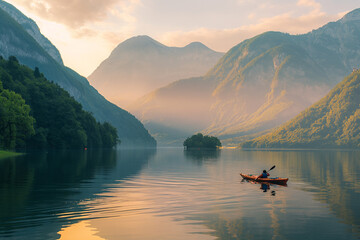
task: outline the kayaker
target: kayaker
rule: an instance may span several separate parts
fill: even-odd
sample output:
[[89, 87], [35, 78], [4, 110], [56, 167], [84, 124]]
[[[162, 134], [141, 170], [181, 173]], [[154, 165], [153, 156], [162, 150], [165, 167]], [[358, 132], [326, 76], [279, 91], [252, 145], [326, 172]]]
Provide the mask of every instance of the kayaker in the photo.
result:
[[265, 170], [262, 171], [264, 172], [257, 177], [258, 178], [266, 178], [271, 175]]

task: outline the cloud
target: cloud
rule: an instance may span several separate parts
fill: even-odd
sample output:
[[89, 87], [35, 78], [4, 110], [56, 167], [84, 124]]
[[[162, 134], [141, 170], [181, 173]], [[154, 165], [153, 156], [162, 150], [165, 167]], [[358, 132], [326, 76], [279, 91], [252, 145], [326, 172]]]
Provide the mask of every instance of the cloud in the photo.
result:
[[102, 38], [108, 42], [111, 46], [115, 46], [119, 44], [121, 42], [125, 40], [128, 36], [121, 32], [117, 32], [107, 31], [109, 32], [105, 32], [102, 34]]
[[75, 31], [70, 32], [72, 33], [73, 37], [77, 38], [88, 37], [93, 37], [97, 35], [97, 32], [92, 29], [84, 27], [80, 27], [82, 28], [75, 29], [77, 30]]
[[298, 0], [297, 5], [300, 6], [304, 6], [313, 8], [317, 10], [320, 10], [322, 6], [321, 5], [321, 4], [313, 0]]
[[107, 12], [119, 2], [119, 0], [104, 0], [100, 1], [96, 0], [73, 0], [69, 1], [59, 0], [16, 0], [14, 1], [24, 6], [29, 10], [41, 17], [48, 20], [57, 22], [73, 28], [83, 26], [86, 22], [100, 21], [107, 17]]
[[36, 16], [37, 22], [42, 21], [60, 24], [66, 27], [71, 35], [74, 39], [87, 38], [87, 39], [101, 37], [108, 41], [111, 46], [116, 46], [115, 41], [120, 40], [124, 40], [124, 34], [131, 35], [135, 28], [137, 19], [133, 16], [138, 7], [143, 5], [142, 4], [141, 0], [73, 0], [69, 1], [59, 0], [10, 0], [10, 1]]
[[226, 51], [237, 44], [246, 39], [250, 38], [267, 31], [277, 31], [286, 32], [292, 34], [303, 34], [320, 27], [330, 21], [338, 20], [338, 15], [328, 15], [321, 11], [321, 5], [312, 0], [299, 0], [297, 3], [298, 6], [303, 6], [310, 7], [310, 12], [295, 17], [296, 12], [294, 11], [288, 12], [268, 18], [259, 19], [256, 23], [231, 29], [216, 29], [202, 28], [189, 31], [180, 31], [168, 32], [159, 37], [159, 40], [168, 45], [177, 46], [183, 46], [192, 41], [200, 41], [217, 51]]

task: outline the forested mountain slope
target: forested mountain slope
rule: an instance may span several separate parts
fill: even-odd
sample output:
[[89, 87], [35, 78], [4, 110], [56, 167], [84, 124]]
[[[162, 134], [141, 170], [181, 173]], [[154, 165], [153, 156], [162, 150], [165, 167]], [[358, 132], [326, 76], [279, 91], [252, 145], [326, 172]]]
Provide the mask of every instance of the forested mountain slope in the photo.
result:
[[329, 94], [297, 116], [292, 120], [288, 122], [271, 133], [247, 142], [242, 143], [241, 146], [245, 148], [290, 148], [294, 147], [315, 148], [360, 148], [360, 71], [358, 70], [347, 77], [333, 89]]

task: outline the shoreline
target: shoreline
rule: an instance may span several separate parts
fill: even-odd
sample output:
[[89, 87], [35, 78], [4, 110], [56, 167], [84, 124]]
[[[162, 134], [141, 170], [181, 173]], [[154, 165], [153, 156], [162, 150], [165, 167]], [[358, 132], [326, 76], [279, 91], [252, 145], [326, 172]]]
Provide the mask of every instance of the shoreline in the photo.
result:
[[18, 156], [24, 154], [22, 153], [14, 152], [10, 151], [0, 150], [0, 160], [10, 157]]

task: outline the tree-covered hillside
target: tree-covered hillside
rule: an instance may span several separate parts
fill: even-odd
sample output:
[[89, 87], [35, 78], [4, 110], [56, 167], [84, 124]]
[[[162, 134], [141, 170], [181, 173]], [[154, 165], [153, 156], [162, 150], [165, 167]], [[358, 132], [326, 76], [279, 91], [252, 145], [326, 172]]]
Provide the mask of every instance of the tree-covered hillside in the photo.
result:
[[[118, 138], [116, 129], [108, 123], [99, 124], [91, 114], [83, 110], [81, 104], [77, 102], [64, 90], [57, 85], [47, 80], [37, 67], [33, 70], [19, 64], [18, 60], [14, 57], [10, 57], [9, 60], [0, 59], [0, 81], [4, 89], [0, 95], [0, 101], [9, 99], [13, 99], [19, 110], [12, 111], [10, 115], [3, 111], [5, 105], [1, 104], [1, 125], [6, 127], [0, 133], [4, 144], [0, 144], [5, 148], [25, 147], [36, 148], [73, 148], [94, 147], [112, 147], [116, 145]], [[14, 137], [14, 129], [24, 129], [16, 134], [16, 144], [11, 142]]]
[[[6, 58], [14, 56], [18, 59], [20, 63], [34, 69], [38, 67], [46, 77], [60, 86], [64, 89], [80, 103], [85, 110], [91, 112], [97, 121], [110, 123], [117, 129], [119, 138], [122, 140], [122, 145], [139, 146], [139, 145], [151, 147], [156, 146], [156, 142], [144, 127], [141, 122], [128, 112], [109, 102], [94, 89], [85, 78], [63, 65], [59, 55], [55, 54], [56, 48], [48, 42], [44, 43], [46, 38], [42, 36], [35, 23], [30, 20], [14, 7], [4, 6], [0, 0], [0, 55]], [[32, 23], [29, 25], [22, 25], [23, 20]]]
[[322, 148], [360, 148], [360, 71], [358, 70], [347, 77], [332, 90], [329, 94], [293, 119], [273, 132], [253, 140], [242, 143], [241, 146], [245, 148], [287, 148], [291, 147]]

